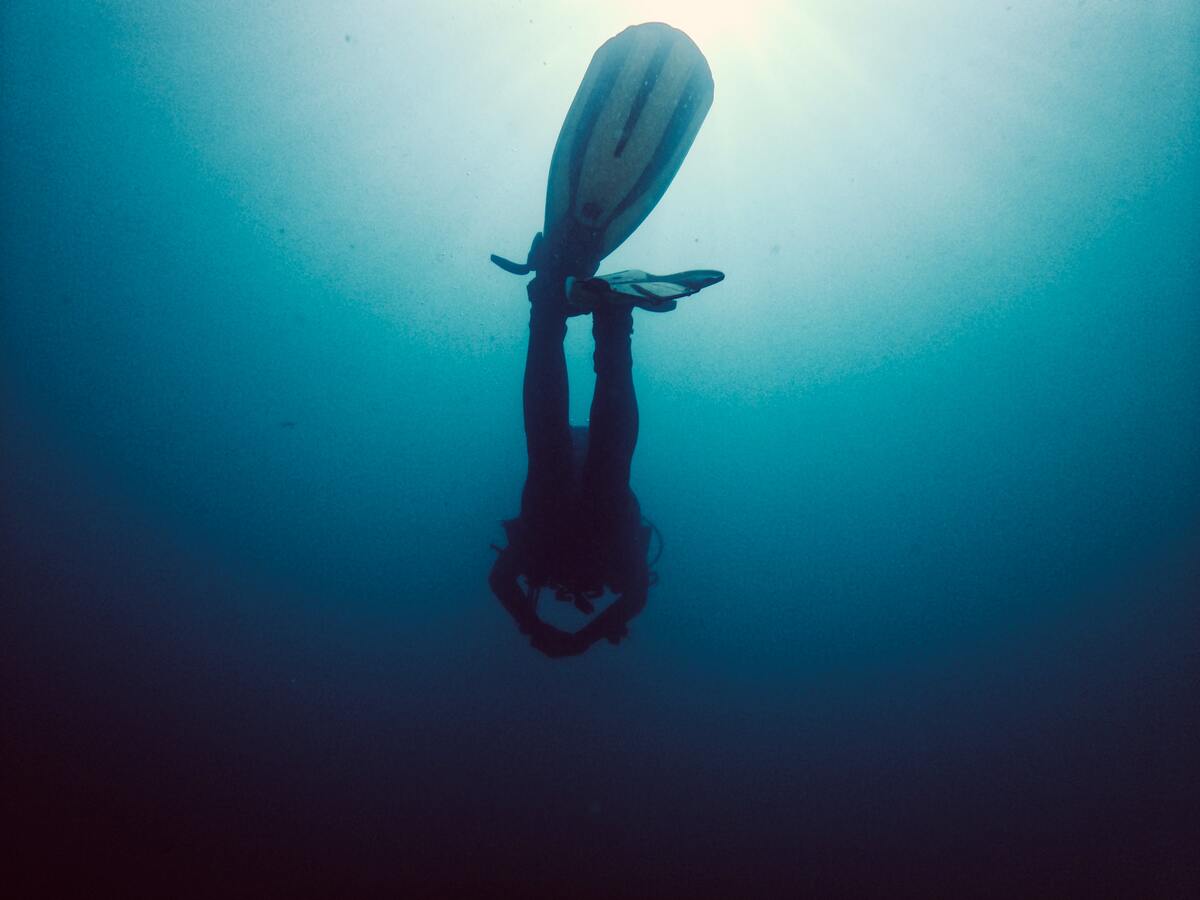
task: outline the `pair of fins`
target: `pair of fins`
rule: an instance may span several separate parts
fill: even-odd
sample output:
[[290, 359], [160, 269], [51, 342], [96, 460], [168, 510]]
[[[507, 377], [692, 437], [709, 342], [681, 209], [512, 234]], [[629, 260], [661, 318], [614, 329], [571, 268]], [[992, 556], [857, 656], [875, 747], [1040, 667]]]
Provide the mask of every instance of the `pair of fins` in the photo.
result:
[[535, 236], [524, 265], [493, 255], [491, 260], [506, 271], [522, 275], [535, 272], [561, 282], [569, 305], [584, 313], [606, 303], [627, 303], [658, 312], [674, 309], [678, 300], [724, 279], [716, 270], [696, 270], [659, 277], [634, 269], [594, 278], [600, 262], [631, 235], [661, 199], [688, 152], [713, 101], [713, 79], [706, 59], [692, 40], [681, 31], [661, 23], [647, 23], [625, 29], [596, 50], [562, 126], [551, 161], [543, 232]]

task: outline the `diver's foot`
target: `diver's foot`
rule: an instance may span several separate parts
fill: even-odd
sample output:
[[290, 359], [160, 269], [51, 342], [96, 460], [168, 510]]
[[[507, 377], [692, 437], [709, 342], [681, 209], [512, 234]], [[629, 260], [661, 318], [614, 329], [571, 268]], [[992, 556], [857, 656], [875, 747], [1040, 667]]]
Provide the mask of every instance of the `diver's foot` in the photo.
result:
[[580, 308], [568, 302], [560, 280], [548, 278], [540, 275], [527, 284], [527, 292], [534, 316], [543, 318], [556, 317], [567, 318], [586, 314], [589, 310]]

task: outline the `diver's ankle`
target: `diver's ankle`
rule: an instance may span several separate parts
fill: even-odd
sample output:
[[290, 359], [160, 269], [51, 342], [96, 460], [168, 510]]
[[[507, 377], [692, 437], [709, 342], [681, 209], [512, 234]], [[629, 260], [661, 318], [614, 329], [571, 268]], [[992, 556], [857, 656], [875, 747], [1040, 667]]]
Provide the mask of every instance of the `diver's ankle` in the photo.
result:
[[593, 325], [593, 335], [598, 339], [613, 337], [627, 337], [633, 333], [633, 327], [632, 306], [611, 305], [599, 306], [592, 311]]

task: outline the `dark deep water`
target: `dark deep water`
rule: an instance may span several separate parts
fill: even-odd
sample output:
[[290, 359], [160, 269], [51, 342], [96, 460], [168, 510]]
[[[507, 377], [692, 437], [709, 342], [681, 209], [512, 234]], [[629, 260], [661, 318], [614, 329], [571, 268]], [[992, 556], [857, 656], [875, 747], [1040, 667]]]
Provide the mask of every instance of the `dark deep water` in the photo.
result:
[[[925, 0], [882, 12], [868, 4], [763, 5], [762, 46], [697, 31], [718, 85], [713, 110], [667, 199], [603, 269], [721, 267], [729, 280], [659, 318], [637, 315], [634, 348], [642, 425], [633, 486], [667, 541], [656, 586], [628, 641], [557, 662], [531, 651], [486, 588], [500, 520], [515, 513], [524, 469], [519, 397], [527, 308], [519, 281], [487, 265], [488, 252], [520, 253], [539, 224], [552, 140], [593, 48], [628, 23], [656, 17], [634, 2], [568, 17], [550, 3], [283, 5], [16, 2], [0, 11], [2, 484], [4, 810], [17, 897], [80, 882], [101, 893], [300, 895], [480, 889], [526, 895], [955, 894], [1186, 897], [1200, 892], [1197, 754], [1200, 599], [1200, 13], [1189, 2], [961, 5]], [[590, 391], [587, 326], [574, 325], [568, 341], [579, 417]]]

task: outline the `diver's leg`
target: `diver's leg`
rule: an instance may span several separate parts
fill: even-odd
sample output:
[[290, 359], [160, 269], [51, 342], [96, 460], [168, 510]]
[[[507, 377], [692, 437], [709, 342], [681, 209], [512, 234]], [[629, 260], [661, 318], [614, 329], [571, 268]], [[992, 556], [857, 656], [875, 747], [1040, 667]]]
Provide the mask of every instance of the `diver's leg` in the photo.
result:
[[593, 497], [613, 502], [628, 495], [631, 464], [637, 440], [639, 424], [638, 410], [632, 375], [631, 335], [633, 327], [631, 306], [609, 306], [595, 310], [593, 316], [595, 386], [590, 416], [588, 453], [583, 476], [585, 487]]
[[631, 465], [638, 434], [639, 419], [632, 375], [631, 335], [632, 331], [632, 309], [628, 307], [609, 307], [593, 312], [596, 382], [591, 409], [588, 451], [583, 474], [583, 506], [590, 521], [589, 538], [605, 572], [604, 581], [619, 594], [633, 586], [646, 583], [648, 578], [639, 504], [629, 485]]
[[528, 473], [522, 500], [522, 512], [542, 520], [570, 478], [571, 452], [568, 405], [569, 391], [563, 343], [566, 331], [566, 316], [561, 304], [547, 295], [546, 284], [538, 278], [528, 285], [531, 304], [529, 341], [524, 378], [523, 401], [528, 460]]

